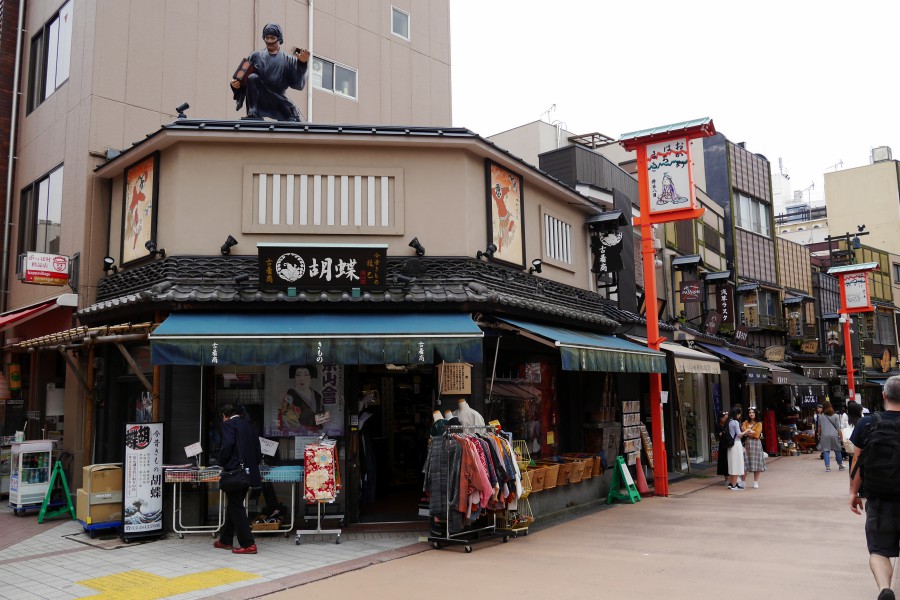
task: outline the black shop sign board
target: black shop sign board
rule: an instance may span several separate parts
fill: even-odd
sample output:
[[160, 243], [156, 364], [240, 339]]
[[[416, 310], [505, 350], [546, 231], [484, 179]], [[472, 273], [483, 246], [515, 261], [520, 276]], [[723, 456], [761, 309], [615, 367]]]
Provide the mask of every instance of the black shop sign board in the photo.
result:
[[361, 290], [381, 289], [386, 285], [387, 245], [275, 244], [258, 244], [258, 259], [259, 285], [261, 289], [272, 290]]

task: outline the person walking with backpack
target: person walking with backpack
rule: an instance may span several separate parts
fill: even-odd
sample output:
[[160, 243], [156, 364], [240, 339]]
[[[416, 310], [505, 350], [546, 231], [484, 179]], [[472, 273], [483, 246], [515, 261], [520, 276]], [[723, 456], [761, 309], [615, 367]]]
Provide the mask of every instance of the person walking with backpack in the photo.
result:
[[825, 470], [830, 472], [830, 452], [834, 451], [839, 468], [842, 472], [844, 468], [842, 461], [842, 445], [840, 429], [840, 420], [829, 401], [824, 402], [824, 412], [820, 414], [817, 423], [817, 429], [819, 441], [818, 449], [824, 453]]
[[[864, 417], [858, 422], [851, 437], [855, 450], [852, 463], [854, 467], [850, 484], [850, 508], [853, 513], [860, 515], [860, 509], [864, 507], [866, 514], [865, 530], [868, 550], [870, 555], [869, 564], [879, 590], [878, 600], [895, 600], [895, 593], [890, 589], [893, 573], [891, 559], [900, 556], [900, 377], [894, 375], [885, 382], [883, 393], [885, 411]], [[866, 497], [865, 505], [861, 497]]]

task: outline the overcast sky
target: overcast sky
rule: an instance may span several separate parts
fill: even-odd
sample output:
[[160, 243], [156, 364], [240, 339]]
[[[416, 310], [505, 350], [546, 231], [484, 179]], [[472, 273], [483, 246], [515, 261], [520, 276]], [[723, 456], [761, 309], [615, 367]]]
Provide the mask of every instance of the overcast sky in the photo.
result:
[[732, 142], [745, 142], [748, 150], [766, 155], [776, 174], [780, 156], [794, 191], [815, 187], [803, 194], [815, 203], [824, 201], [824, 172], [867, 165], [872, 146], [891, 146], [894, 159], [900, 158], [900, 84], [897, 37], [900, 24], [900, 0], [846, 2], [795, 0], [760, 0], [750, 3], [705, 0], [621, 2], [605, 0], [450, 0], [452, 49], [453, 124], [487, 136], [543, 118], [558, 121], [568, 130], [579, 134], [598, 131], [615, 138], [630, 131], [708, 116]]

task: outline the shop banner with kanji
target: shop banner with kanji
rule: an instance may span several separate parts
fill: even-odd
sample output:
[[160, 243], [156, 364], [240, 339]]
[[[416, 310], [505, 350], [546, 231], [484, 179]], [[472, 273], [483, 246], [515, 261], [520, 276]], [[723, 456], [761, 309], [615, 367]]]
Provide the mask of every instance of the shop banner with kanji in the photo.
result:
[[128, 538], [132, 534], [144, 535], [151, 532], [163, 531], [163, 423], [130, 423], [125, 425], [125, 435], [123, 509], [123, 537]]

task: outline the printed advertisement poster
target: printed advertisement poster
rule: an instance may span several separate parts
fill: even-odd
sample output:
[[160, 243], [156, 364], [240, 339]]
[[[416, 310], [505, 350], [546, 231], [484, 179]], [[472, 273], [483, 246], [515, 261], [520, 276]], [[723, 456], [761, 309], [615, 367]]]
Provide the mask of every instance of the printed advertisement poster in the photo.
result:
[[125, 446], [123, 508], [123, 534], [126, 538], [131, 534], [163, 531], [163, 423], [130, 423], [125, 425]]
[[271, 437], [302, 436], [319, 436], [323, 431], [330, 437], [344, 436], [344, 371], [341, 365], [318, 364], [314, 365], [286, 365], [266, 368], [265, 413], [265, 435]]

